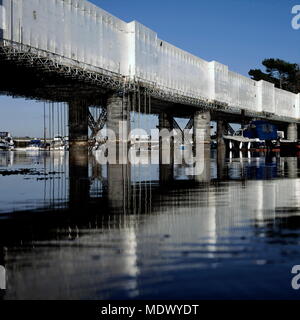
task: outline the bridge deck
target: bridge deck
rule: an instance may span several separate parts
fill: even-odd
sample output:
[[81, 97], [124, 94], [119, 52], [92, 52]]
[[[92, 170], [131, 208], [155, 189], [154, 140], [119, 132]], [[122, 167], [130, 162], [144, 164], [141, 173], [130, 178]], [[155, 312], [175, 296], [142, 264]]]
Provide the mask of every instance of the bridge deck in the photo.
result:
[[298, 122], [300, 117], [300, 94], [295, 94], [275, 88], [273, 84], [263, 81], [258, 82], [230, 71], [228, 67], [215, 61], [208, 62], [176, 47], [160, 39], [156, 33], [135, 21], [127, 23], [115, 17], [85, 0], [72, 1], [58, 0], [38, 1], [34, 0], [18, 1], [2, 0], [0, 7], [0, 63], [5, 75], [0, 81], [0, 91], [7, 94], [52, 101], [68, 101], [72, 99], [88, 100], [93, 104], [99, 104], [105, 92], [117, 90], [123, 93], [137, 93], [152, 97], [157, 103], [157, 112], [159, 108], [159, 101], [168, 102], [164, 107], [171, 107], [184, 114], [185, 109], [182, 105], [240, 115], [243, 110], [250, 117], [256, 116], [290, 122]]

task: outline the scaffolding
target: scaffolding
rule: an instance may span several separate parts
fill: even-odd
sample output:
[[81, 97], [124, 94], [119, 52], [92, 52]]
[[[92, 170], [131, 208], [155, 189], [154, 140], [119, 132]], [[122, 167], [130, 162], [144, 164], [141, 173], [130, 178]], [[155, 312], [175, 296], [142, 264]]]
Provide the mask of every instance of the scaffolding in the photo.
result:
[[[205, 98], [185, 95], [183, 92], [136, 77], [129, 77], [81, 62], [47, 51], [36, 48], [17, 42], [9, 40], [0, 40], [0, 66], [5, 76], [0, 81], [0, 92], [4, 94], [19, 97], [47, 102], [67, 102], [74, 99], [85, 100], [89, 105], [100, 106], [99, 102], [105, 94], [114, 91], [119, 93], [124, 96], [128, 96], [131, 101], [132, 108], [139, 108], [143, 101], [143, 96], [147, 102], [147, 96], [151, 101], [152, 107], [158, 101], [174, 104], [191, 106], [199, 110], [217, 112], [223, 112], [236, 115], [240, 115], [243, 110], [237, 106], [233, 106], [217, 101], [212, 101]], [[262, 117], [274, 120], [290, 122], [297, 122], [298, 119], [279, 116], [272, 113], [250, 111], [246, 110], [246, 115], [250, 117]], [[38, 85], [34, 86], [30, 86], [31, 82]], [[155, 113], [154, 106], [151, 111]], [[14, 72], [9, 72], [11, 68]], [[11, 81], [6, 81], [11, 77]]]

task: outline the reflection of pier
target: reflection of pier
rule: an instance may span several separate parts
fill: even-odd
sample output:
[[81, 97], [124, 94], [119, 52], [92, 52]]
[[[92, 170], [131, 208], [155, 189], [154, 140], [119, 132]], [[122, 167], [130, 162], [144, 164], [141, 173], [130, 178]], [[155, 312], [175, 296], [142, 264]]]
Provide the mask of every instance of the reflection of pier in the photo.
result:
[[[246, 180], [261, 180], [270, 179], [269, 184], [278, 184], [286, 182], [290, 184], [288, 190], [296, 191], [298, 187], [298, 172], [299, 160], [295, 158], [260, 157], [240, 158], [231, 158], [227, 162], [223, 153], [218, 152], [211, 158], [211, 153], [208, 148], [206, 157], [199, 164], [191, 165], [186, 164], [178, 165], [175, 156], [173, 165], [156, 164], [144, 165], [142, 160], [140, 165], [102, 165], [96, 162], [100, 151], [90, 156], [70, 152], [69, 158], [67, 153], [32, 153], [4, 152], [0, 153], [1, 170], [13, 170], [14, 166], [37, 166], [37, 171], [20, 179], [37, 180], [34, 196], [40, 197], [30, 204], [30, 208], [37, 209], [47, 208], [49, 204], [53, 208], [65, 207], [69, 204], [74, 209], [88, 205], [91, 200], [103, 197], [108, 200], [112, 211], [119, 212], [128, 212], [136, 210], [141, 213], [146, 206], [145, 202], [151, 201], [160, 186], [167, 190], [171, 189], [183, 179], [182, 183], [205, 183], [210, 184], [215, 181], [245, 181], [249, 186], [252, 182]], [[10, 190], [10, 186], [2, 183], [2, 197], [10, 198], [5, 194], [24, 193], [29, 192], [28, 197], [32, 197], [32, 192], [23, 184], [26, 190], [22, 191], [22, 184], [15, 186], [16, 190]], [[267, 199], [263, 189], [256, 192], [255, 199]], [[205, 168], [199, 175], [194, 175], [198, 165]], [[150, 153], [146, 151], [141, 156], [147, 159]], [[282, 198], [280, 194], [276, 191], [274, 197]], [[18, 203], [16, 198], [14, 206]], [[3, 199], [3, 205], [7, 199]], [[269, 200], [270, 204], [275, 202]], [[157, 151], [157, 160], [159, 155]]]
[[126, 165], [108, 165], [107, 181], [108, 191], [108, 198], [109, 206], [113, 212], [120, 212], [126, 213], [130, 207], [131, 199], [131, 175], [130, 166]]
[[70, 182], [69, 197], [70, 207], [76, 208], [78, 207], [85, 206], [89, 198], [89, 189], [90, 185], [89, 176], [89, 169], [88, 154], [87, 152], [79, 153], [73, 150], [74, 151], [69, 153], [69, 178]]
[[[69, 180], [75, 185], [70, 187], [70, 210], [39, 216], [30, 221], [5, 220], [0, 223], [0, 246], [9, 248], [15, 243], [21, 240], [35, 249], [15, 252], [8, 249], [2, 257], [8, 268], [9, 281], [8, 285], [11, 289], [4, 298], [64, 298], [87, 298], [92, 297], [109, 298], [117, 282], [119, 290], [118, 295], [126, 297], [135, 297], [142, 293], [139, 279], [153, 271], [153, 266], [163, 264], [166, 270], [190, 263], [190, 267], [198, 268], [200, 260], [202, 267], [212, 265], [222, 257], [234, 256], [240, 248], [232, 249], [230, 239], [242, 234], [244, 224], [248, 226], [248, 221], [254, 221], [257, 227], [265, 226], [266, 221], [271, 222], [280, 217], [285, 217], [288, 210], [294, 210], [294, 214], [298, 215], [300, 184], [297, 172], [299, 166], [297, 159], [291, 158], [273, 159], [273, 163], [265, 163], [263, 158], [239, 159], [223, 164], [229, 168], [223, 171], [223, 179], [219, 178], [217, 160], [204, 179], [177, 180], [175, 175], [168, 187], [159, 184], [159, 171], [153, 181], [138, 180], [138, 170], [132, 166], [130, 170], [126, 165], [109, 166], [98, 171], [101, 175], [97, 181], [102, 181], [107, 191], [108, 203], [102, 198], [89, 200], [86, 181], [89, 176], [88, 161], [81, 159], [72, 160], [71, 176], [77, 176], [77, 180]], [[47, 255], [55, 264], [47, 263], [41, 264], [40, 246], [47, 249]], [[263, 174], [269, 175], [272, 165], [276, 167], [277, 176], [269, 176], [270, 180], [258, 179]], [[85, 199], [75, 199], [79, 189], [84, 188]], [[81, 201], [85, 206], [85, 210], [76, 215], [74, 213]], [[14, 268], [18, 268], [18, 274], [11, 269], [11, 259], [14, 259]], [[252, 176], [254, 168], [258, 174], [257, 178]], [[141, 176], [148, 176], [140, 170]], [[93, 170], [93, 180], [97, 173]], [[247, 178], [247, 170], [252, 172]], [[29, 283], [32, 290], [27, 290]], [[47, 278], [41, 276], [47, 273]], [[56, 286], [58, 278], [60, 285]], [[194, 252], [195, 245], [198, 249]]]
[[[103, 194], [108, 196], [109, 209], [116, 213], [143, 212], [144, 202], [155, 202], [155, 198], [167, 184], [166, 190], [169, 192], [181, 184], [185, 187], [189, 185], [194, 186], [204, 183], [209, 186], [213, 181], [218, 181], [226, 186], [226, 181], [244, 181], [248, 187], [248, 194], [242, 195], [238, 185], [236, 190], [231, 194], [226, 194], [226, 189], [224, 189], [224, 194], [229, 202], [238, 207], [243, 205], [251, 207], [251, 203], [256, 199], [257, 210], [254, 208], [260, 218], [264, 216], [263, 210], [267, 209], [271, 211], [275, 212], [278, 205], [277, 199], [281, 199], [280, 202], [291, 197], [291, 189], [296, 199], [300, 184], [298, 177], [298, 160], [295, 158], [273, 158], [269, 159], [259, 158], [233, 158], [229, 162], [225, 162], [225, 155], [219, 151], [215, 158], [211, 159], [210, 149], [206, 149], [207, 155], [204, 159], [204, 163], [199, 164], [205, 168], [199, 176], [189, 176], [188, 173], [193, 172], [198, 163], [191, 167], [186, 166], [186, 180], [180, 181], [175, 177], [175, 169], [176, 165], [162, 165], [164, 164], [153, 165], [153, 170], [146, 166], [122, 165], [106, 165], [107, 170], [101, 170], [101, 175], [104, 171], [108, 172], [97, 181], [102, 181], [101, 189], [108, 192]], [[87, 181], [88, 167], [88, 163], [85, 159], [86, 168], [76, 171], [83, 174], [82, 181]], [[70, 191], [75, 190], [79, 194], [75, 196], [70, 195], [70, 198], [78, 198], [81, 193], [74, 186]], [[76, 184], [81, 180], [77, 174], [77, 179], [71, 180]], [[285, 184], [290, 187], [281, 188]], [[231, 191], [233, 188], [226, 187]], [[144, 171], [149, 170], [149, 174]], [[85, 192], [87, 198], [87, 189]], [[253, 197], [249, 195], [253, 193]]]

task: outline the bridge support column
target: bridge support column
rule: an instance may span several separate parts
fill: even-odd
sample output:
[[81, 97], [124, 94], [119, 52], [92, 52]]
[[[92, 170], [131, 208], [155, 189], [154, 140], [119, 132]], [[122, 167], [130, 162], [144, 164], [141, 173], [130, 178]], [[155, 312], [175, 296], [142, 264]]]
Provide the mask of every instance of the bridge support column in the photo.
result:
[[211, 118], [210, 112], [197, 111], [194, 115], [194, 144], [199, 143], [196, 138], [197, 136], [197, 131], [201, 130], [201, 136], [203, 141], [199, 141], [202, 143], [210, 145], [211, 141], [211, 137], [210, 132], [211, 132], [211, 128], [210, 124]]
[[226, 123], [224, 120], [218, 119], [217, 124], [217, 175], [220, 180], [223, 178], [223, 173], [225, 164], [226, 150], [226, 146], [225, 141], [223, 137], [227, 130], [226, 129]]
[[210, 182], [211, 178], [211, 150], [210, 145], [205, 144], [203, 150], [203, 154], [199, 157], [197, 157], [195, 166], [201, 166], [199, 167], [203, 170], [200, 170], [199, 174], [195, 175], [195, 180], [196, 182], [205, 183]]
[[123, 143], [129, 143], [130, 121], [130, 112], [126, 96], [125, 99], [122, 94], [114, 93], [108, 97], [107, 102], [107, 128], [112, 131], [115, 135], [115, 141], [118, 143], [122, 142]]
[[107, 105], [106, 103], [107, 111], [108, 147], [108, 153], [111, 154], [115, 153], [115, 157], [111, 158], [107, 166], [108, 194], [109, 206], [112, 212], [117, 213], [126, 213], [128, 208], [130, 207], [131, 199], [131, 171], [129, 162], [128, 151], [130, 144], [129, 133], [130, 135], [130, 111], [127, 96], [117, 92], [110, 94], [107, 98]]
[[108, 154], [115, 154], [116, 158], [116, 164], [128, 164], [128, 151], [130, 144], [129, 134], [131, 129], [130, 128], [130, 112], [127, 97], [124, 97], [122, 93], [114, 93], [108, 96], [107, 103], [107, 118], [108, 140]]
[[159, 142], [159, 159], [160, 167], [159, 165], [160, 179], [160, 183], [164, 184], [172, 181], [174, 177], [174, 139], [172, 129], [173, 131], [173, 120], [172, 116], [166, 113], [162, 112], [159, 116], [159, 129], [160, 133]]
[[69, 103], [69, 176], [70, 181], [69, 192], [70, 208], [75, 209], [75, 210], [85, 205], [89, 197], [88, 163], [88, 106], [86, 103], [79, 101], [73, 101]]
[[110, 210], [114, 213], [127, 213], [127, 212], [131, 205], [131, 168], [130, 164], [128, 165], [112, 164], [108, 164], [107, 167], [108, 192], [108, 198]]
[[287, 157], [286, 159], [287, 165], [287, 169], [288, 177], [294, 179], [298, 177], [298, 159], [293, 157]]
[[171, 115], [164, 112], [161, 112], [159, 115], [159, 130], [166, 129], [170, 131], [173, 130], [173, 117]]
[[225, 133], [226, 129], [225, 125], [225, 121], [219, 119], [217, 122], [217, 144], [218, 150], [221, 149], [225, 149], [225, 142], [223, 136]]
[[73, 101], [69, 103], [69, 142], [70, 150], [73, 149], [79, 150], [84, 152], [88, 150], [88, 107], [86, 103], [78, 101]]
[[242, 110], [241, 113], [241, 128], [244, 129], [246, 125], [245, 110]]
[[288, 125], [287, 132], [287, 139], [292, 141], [296, 141], [298, 138], [298, 128], [296, 123], [292, 123]]
[[210, 134], [211, 128], [210, 124], [211, 118], [210, 112], [197, 111], [194, 115], [194, 122], [193, 133], [194, 145], [193, 147], [194, 151], [194, 155], [196, 158], [196, 168], [198, 168], [195, 178], [196, 182], [206, 182], [210, 180], [210, 166], [211, 136]]
[[73, 145], [69, 152], [69, 198], [70, 208], [76, 210], [81, 208], [85, 206], [89, 198], [90, 184], [89, 177], [88, 162], [89, 158], [88, 156], [88, 152], [78, 152], [78, 150], [83, 150], [81, 145], [79, 148]]

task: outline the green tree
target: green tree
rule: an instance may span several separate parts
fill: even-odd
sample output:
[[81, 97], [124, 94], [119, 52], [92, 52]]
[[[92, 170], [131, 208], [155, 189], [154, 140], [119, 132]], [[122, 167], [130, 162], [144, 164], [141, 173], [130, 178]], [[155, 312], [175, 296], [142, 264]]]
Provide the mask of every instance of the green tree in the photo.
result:
[[248, 74], [255, 80], [260, 81], [258, 80], [263, 80], [268, 81], [274, 83], [276, 87], [290, 91], [296, 93], [300, 93], [300, 66], [295, 63], [290, 63], [280, 59], [275, 59], [272, 58], [263, 60], [262, 64], [265, 68], [265, 72], [259, 69], [251, 69]]

